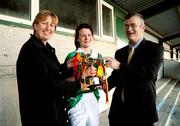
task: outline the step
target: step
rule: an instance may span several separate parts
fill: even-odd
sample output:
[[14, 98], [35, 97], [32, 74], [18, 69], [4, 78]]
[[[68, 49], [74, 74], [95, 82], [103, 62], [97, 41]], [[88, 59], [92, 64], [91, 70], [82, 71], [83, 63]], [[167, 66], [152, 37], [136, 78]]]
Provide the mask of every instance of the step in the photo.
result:
[[158, 95], [159, 92], [173, 79], [170, 78], [162, 78], [156, 82], [156, 94]]
[[172, 80], [168, 81], [170, 83], [166, 84], [165, 82], [164, 86], [165, 85], [162, 90], [161, 90], [158, 92], [156, 101], [157, 111], [160, 111], [161, 108], [164, 104], [167, 98], [173, 89], [177, 82], [176, 80]]
[[177, 89], [176, 87], [177, 81], [175, 80], [171, 81], [170, 82], [167, 86], [172, 85], [168, 92], [165, 95], [157, 105], [158, 114], [159, 118], [159, 120], [156, 124], [155, 122], [155, 126], [168, 126], [170, 115], [171, 115], [173, 106], [174, 106], [175, 103], [176, 105], [176, 101], [179, 91], [178, 87]]
[[169, 119], [167, 121], [167, 126], [180, 126], [180, 80], [179, 82], [176, 86], [175, 89], [176, 87], [178, 91], [179, 89], [179, 92], [176, 98], [175, 102], [169, 115]]

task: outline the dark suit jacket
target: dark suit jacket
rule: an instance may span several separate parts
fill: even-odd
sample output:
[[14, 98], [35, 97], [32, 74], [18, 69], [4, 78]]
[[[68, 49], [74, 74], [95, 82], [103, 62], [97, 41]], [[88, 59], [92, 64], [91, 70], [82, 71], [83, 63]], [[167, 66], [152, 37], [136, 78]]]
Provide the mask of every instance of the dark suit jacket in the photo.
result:
[[64, 82], [64, 78], [71, 76], [71, 72], [67, 69], [66, 65], [60, 65], [60, 64], [55, 54], [55, 49], [53, 48], [47, 43], [46, 46], [38, 39], [33, 35], [31, 37], [22, 47], [17, 60], [17, 77], [19, 96], [20, 112], [21, 116], [22, 126], [62, 126], [68, 125], [66, 122], [67, 118], [66, 105], [66, 101], [65, 97], [74, 91], [76, 85], [66, 84]]
[[[109, 89], [116, 87], [115, 91], [113, 95], [113, 98], [110, 110], [109, 117], [110, 122], [113, 122], [117, 124], [131, 125], [146, 126], [146, 124], [152, 124], [152, 123], [157, 121], [158, 119], [155, 102], [156, 100], [156, 85], [155, 83], [157, 79], [158, 71], [163, 61], [163, 46], [144, 39], [135, 50], [135, 52], [129, 64], [127, 64], [127, 60], [128, 56], [129, 46], [125, 46], [125, 47], [116, 51], [115, 55], [115, 59], [116, 59], [121, 63], [120, 68], [119, 70], [114, 70], [111, 75], [108, 79], [109, 87]], [[124, 89], [124, 103], [121, 98], [122, 88]]]

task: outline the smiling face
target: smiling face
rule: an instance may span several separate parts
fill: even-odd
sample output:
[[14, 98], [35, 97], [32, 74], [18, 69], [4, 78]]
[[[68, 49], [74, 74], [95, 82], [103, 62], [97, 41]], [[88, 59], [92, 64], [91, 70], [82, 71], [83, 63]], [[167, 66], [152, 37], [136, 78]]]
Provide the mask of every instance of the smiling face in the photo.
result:
[[130, 43], [133, 45], [135, 45], [138, 41], [141, 37], [142, 38], [144, 33], [145, 27], [144, 23], [140, 17], [136, 16], [134, 16], [126, 20], [125, 21], [125, 30], [127, 37], [128, 38]]
[[81, 28], [83, 29], [79, 30], [78, 39], [77, 40], [79, 43], [81, 48], [89, 48], [90, 47], [92, 43], [93, 37], [91, 30], [87, 28]]
[[53, 22], [52, 19], [52, 18], [49, 14], [45, 20], [41, 20], [34, 24], [35, 36], [41, 40], [45, 45], [47, 42], [52, 36], [55, 30], [56, 26]]

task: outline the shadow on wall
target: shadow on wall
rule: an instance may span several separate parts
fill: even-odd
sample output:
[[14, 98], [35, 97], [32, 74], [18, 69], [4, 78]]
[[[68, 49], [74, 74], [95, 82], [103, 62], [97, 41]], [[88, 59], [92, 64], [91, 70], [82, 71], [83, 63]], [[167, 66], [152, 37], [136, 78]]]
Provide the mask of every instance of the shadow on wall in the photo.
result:
[[169, 77], [180, 80], [180, 62], [173, 60], [164, 60], [164, 75], [165, 77]]

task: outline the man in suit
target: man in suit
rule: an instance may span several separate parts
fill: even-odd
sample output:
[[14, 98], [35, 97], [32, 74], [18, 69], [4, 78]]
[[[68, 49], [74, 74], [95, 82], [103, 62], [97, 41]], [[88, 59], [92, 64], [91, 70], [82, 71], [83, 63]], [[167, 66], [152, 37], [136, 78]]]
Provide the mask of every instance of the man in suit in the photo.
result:
[[[115, 55], [115, 59], [111, 57], [105, 57], [107, 65], [114, 69], [111, 75], [108, 79], [109, 89], [116, 87], [114, 92], [109, 114], [109, 122], [110, 126], [153, 126], [154, 122], [158, 121], [158, 117], [156, 107], [156, 84], [158, 72], [161, 65], [163, 61], [163, 45], [159, 44], [144, 39], [144, 35], [145, 25], [144, 20], [142, 15], [135, 13], [128, 13], [125, 18], [125, 30], [127, 37], [129, 41], [129, 45], [126, 46], [116, 51]], [[130, 61], [128, 58], [130, 51], [133, 46], [134, 48], [134, 54], [132, 54]]]

